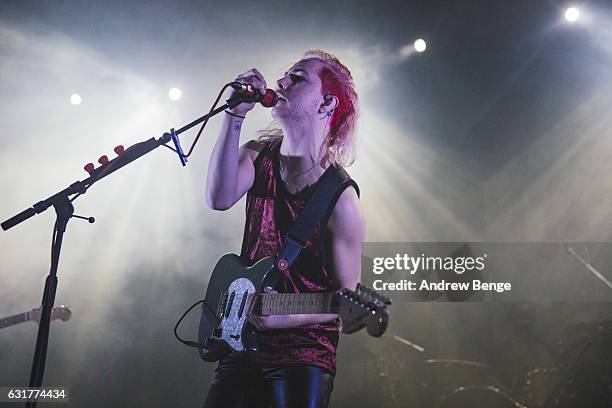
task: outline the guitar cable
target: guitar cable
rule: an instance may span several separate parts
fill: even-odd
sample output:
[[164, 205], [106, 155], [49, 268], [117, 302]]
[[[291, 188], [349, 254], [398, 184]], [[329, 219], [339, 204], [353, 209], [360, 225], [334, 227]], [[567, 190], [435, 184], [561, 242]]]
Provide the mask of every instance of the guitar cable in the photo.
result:
[[187, 340], [183, 340], [178, 334], [178, 328], [182, 321], [191, 310], [199, 304], [202, 303], [204, 308], [205, 306], [209, 312], [214, 316], [217, 315], [213, 311], [208, 304], [206, 304], [204, 298], [191, 306], [187, 309], [179, 319], [174, 328], [174, 334], [178, 341], [182, 343], [187, 346], [196, 348], [201, 349], [205, 349], [207, 348], [204, 344], [197, 342]]

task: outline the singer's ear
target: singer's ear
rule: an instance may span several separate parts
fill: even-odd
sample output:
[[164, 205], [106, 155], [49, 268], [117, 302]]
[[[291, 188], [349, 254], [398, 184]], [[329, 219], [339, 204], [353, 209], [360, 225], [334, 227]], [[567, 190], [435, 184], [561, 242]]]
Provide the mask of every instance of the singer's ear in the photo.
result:
[[327, 95], [323, 95], [323, 101], [321, 104], [318, 112], [321, 113], [327, 113], [335, 109], [338, 105], [338, 99], [335, 95], [325, 94]]

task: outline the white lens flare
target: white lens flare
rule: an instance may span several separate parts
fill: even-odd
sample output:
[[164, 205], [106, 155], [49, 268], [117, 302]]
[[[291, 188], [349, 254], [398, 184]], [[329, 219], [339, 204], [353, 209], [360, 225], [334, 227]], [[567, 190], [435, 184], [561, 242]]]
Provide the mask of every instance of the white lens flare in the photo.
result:
[[72, 94], [70, 98], [70, 101], [72, 105], [76, 106], [81, 104], [82, 103], [82, 99], [80, 95], [76, 94]]
[[417, 39], [414, 43], [414, 48], [417, 52], [421, 52], [425, 51], [427, 46], [426, 42], [422, 39]]
[[170, 89], [168, 94], [170, 99], [173, 101], [176, 101], [180, 99], [182, 95], [182, 93], [180, 89], [176, 88], [171, 88], [173, 89]]
[[580, 15], [580, 13], [578, 9], [573, 7], [569, 7], [571, 8], [566, 9], [564, 16], [567, 21], [569, 22], [573, 22], [577, 21]]

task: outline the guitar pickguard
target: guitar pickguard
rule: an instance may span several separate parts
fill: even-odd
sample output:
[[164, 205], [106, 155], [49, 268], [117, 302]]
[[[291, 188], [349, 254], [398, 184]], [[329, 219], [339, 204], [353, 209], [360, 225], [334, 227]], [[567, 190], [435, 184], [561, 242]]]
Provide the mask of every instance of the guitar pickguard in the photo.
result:
[[233, 281], [228, 288], [227, 303], [225, 306], [221, 323], [221, 335], [220, 339], [224, 340], [234, 351], [244, 351], [244, 345], [242, 340], [243, 329], [247, 321], [246, 306], [247, 296], [256, 292], [256, 290], [252, 282], [246, 278], [240, 278]]

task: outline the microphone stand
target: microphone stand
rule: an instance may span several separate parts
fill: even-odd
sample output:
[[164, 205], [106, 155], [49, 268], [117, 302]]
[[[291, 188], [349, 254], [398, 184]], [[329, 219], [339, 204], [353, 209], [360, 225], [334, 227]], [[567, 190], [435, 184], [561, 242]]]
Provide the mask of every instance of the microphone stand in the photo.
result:
[[[74, 214], [74, 207], [71, 203], [79, 196], [85, 193], [92, 184], [162, 145], [164, 145], [172, 140], [175, 144], [179, 158], [184, 167], [187, 161], [182, 151], [177, 136], [195, 126], [226, 109], [230, 109], [244, 102], [253, 101], [246, 97], [238, 95], [227, 100], [224, 105], [193, 121], [177, 130], [172, 129], [170, 133], [165, 133], [158, 139], [153, 138], [136, 144], [129, 148], [112, 160], [92, 170], [89, 177], [77, 182], [1, 223], [1, 227], [5, 231], [46, 210], [51, 206], [55, 207], [56, 215], [52, 244], [51, 268], [45, 282], [42, 300], [42, 309], [30, 378], [29, 387], [41, 387], [46, 359], [49, 334], [51, 311], [54, 305], [58, 282], [57, 275], [60, 253], [63, 237], [68, 222], [71, 217], [84, 218]], [[27, 408], [34, 408], [38, 404], [34, 398], [26, 403]], [[93, 217], [88, 220], [93, 223]]]

